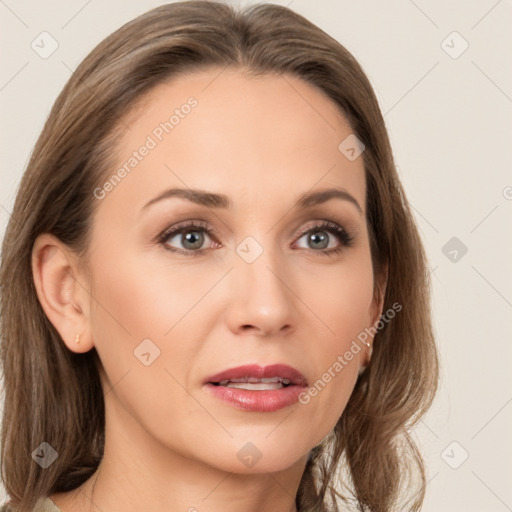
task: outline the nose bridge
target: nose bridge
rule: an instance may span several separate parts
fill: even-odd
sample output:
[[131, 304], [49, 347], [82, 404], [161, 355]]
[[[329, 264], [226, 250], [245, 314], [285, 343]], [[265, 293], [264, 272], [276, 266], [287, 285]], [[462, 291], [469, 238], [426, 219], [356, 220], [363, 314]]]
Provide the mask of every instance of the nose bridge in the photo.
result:
[[260, 241], [251, 236], [245, 238], [236, 248], [236, 265], [232, 276], [233, 282], [233, 292], [231, 305], [232, 311], [231, 321], [235, 323], [231, 327], [237, 329], [252, 327], [267, 334], [275, 333], [283, 329], [293, 327], [295, 306], [292, 291], [294, 285], [290, 282], [291, 274], [286, 267], [286, 262], [278, 244], [273, 241], [271, 234], [267, 236], [260, 236]]

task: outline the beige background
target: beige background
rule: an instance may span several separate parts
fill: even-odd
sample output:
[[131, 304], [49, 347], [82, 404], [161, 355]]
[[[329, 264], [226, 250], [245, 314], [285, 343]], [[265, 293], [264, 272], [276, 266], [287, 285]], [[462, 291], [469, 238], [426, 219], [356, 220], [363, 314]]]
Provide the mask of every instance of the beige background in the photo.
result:
[[[511, 35], [512, 5], [511, 0], [453, 1], [399, 0], [381, 1], [289, 0], [276, 2], [288, 6], [310, 19], [347, 47], [363, 65], [377, 93], [387, 123], [400, 173], [428, 251], [434, 292], [433, 301], [437, 336], [443, 364], [441, 390], [432, 410], [416, 430], [428, 464], [429, 483], [425, 511], [501, 512], [512, 509], [512, 392], [511, 377], [512, 249], [510, 223], [512, 215], [512, 39]], [[52, 104], [75, 67], [98, 42], [125, 22], [163, 2], [153, 1], [52, 0], [48, 2], [0, 0], [1, 31], [0, 106], [2, 114], [0, 156], [0, 229], [3, 234], [22, 172]], [[55, 52], [44, 60], [30, 46], [46, 30], [59, 44]], [[461, 244], [468, 248], [462, 256]]]

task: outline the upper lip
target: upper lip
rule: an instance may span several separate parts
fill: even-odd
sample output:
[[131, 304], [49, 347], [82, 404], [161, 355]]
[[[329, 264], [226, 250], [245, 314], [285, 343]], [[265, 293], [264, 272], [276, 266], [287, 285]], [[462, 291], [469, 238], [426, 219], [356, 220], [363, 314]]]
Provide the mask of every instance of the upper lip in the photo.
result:
[[275, 364], [263, 366], [256, 364], [251, 364], [228, 369], [206, 378], [203, 382], [203, 384], [220, 382], [224, 380], [236, 379], [248, 377], [259, 378], [257, 379], [277, 377], [290, 380], [291, 384], [302, 386], [307, 386], [307, 381], [303, 374], [294, 368], [284, 364]]

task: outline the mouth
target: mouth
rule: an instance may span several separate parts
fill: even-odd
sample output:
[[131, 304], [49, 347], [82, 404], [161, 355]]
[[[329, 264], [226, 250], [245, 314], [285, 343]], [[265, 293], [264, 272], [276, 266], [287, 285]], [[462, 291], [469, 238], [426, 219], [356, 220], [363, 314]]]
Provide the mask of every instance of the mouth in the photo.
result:
[[283, 364], [276, 364], [264, 366], [253, 364], [229, 369], [209, 377], [203, 381], [203, 384], [212, 384], [216, 386], [229, 387], [250, 390], [272, 390], [284, 388], [295, 385], [303, 387], [307, 386], [307, 381], [303, 374], [294, 368]]
[[230, 380], [228, 379], [218, 382], [212, 382], [213, 385], [241, 389], [257, 391], [260, 390], [270, 390], [279, 389], [290, 386], [292, 382], [288, 379], [278, 377], [258, 379], [253, 377], [248, 377], [241, 379], [234, 379]]
[[307, 387], [307, 382], [303, 374], [288, 365], [278, 364], [263, 366], [253, 364], [230, 369], [209, 377], [203, 381], [203, 387], [213, 396], [227, 404], [246, 411], [261, 413], [272, 412], [293, 405], [299, 400], [299, 396]]

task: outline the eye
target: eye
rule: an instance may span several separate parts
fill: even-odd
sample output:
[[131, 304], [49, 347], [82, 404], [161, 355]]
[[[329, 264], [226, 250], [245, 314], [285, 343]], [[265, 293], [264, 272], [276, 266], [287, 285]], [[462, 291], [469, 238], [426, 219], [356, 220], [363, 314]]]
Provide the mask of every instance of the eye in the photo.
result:
[[[159, 243], [167, 250], [192, 256], [200, 255], [208, 248], [218, 248], [222, 245], [212, 238], [217, 238], [216, 232], [204, 221], [187, 221], [164, 231], [158, 238]], [[306, 237], [307, 250], [315, 255], [334, 255], [339, 253], [345, 248], [353, 245], [353, 237], [343, 228], [337, 224], [329, 221], [325, 221], [308, 226], [298, 241]], [[338, 244], [334, 243], [337, 238]]]
[[[207, 224], [201, 221], [191, 221], [172, 228], [163, 232], [159, 237], [159, 242], [167, 249], [174, 252], [179, 252], [192, 255], [200, 254], [204, 249], [205, 240], [210, 239], [214, 234], [214, 230], [207, 227]], [[207, 247], [218, 246], [216, 241], [213, 246], [211, 241]], [[178, 243], [178, 247], [174, 246]]]
[[[340, 253], [345, 247], [349, 247], [353, 245], [353, 237], [343, 228], [337, 224], [329, 221], [325, 221], [308, 228], [306, 232], [302, 235], [299, 241], [306, 237], [306, 242], [309, 246], [305, 248], [315, 253], [319, 253], [325, 255], [332, 255]], [[338, 240], [338, 245], [336, 245], [336, 237]]]

